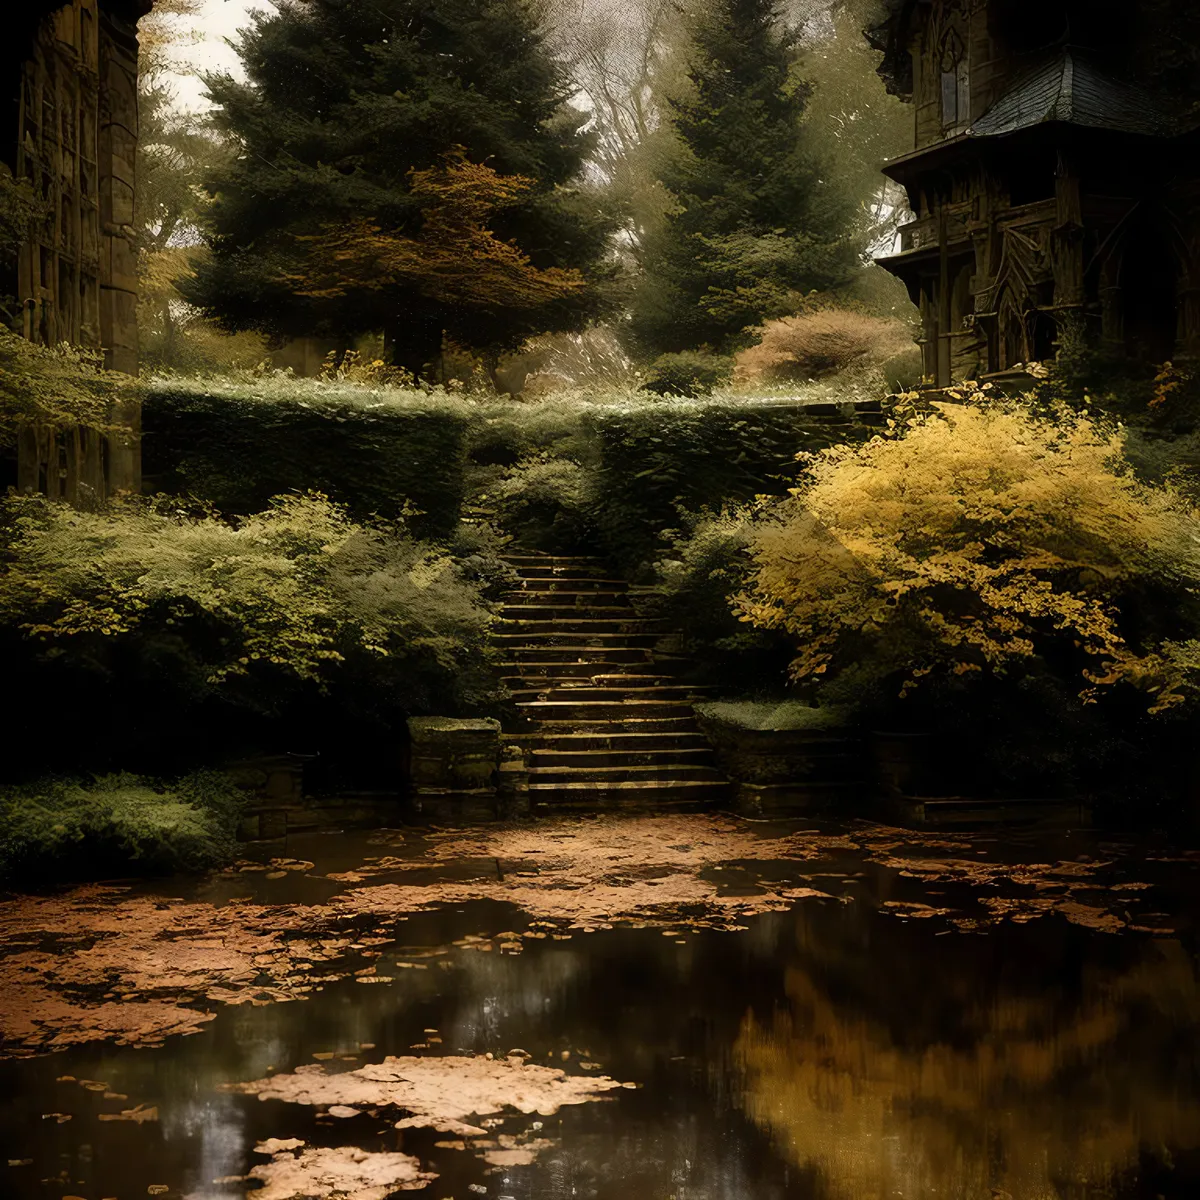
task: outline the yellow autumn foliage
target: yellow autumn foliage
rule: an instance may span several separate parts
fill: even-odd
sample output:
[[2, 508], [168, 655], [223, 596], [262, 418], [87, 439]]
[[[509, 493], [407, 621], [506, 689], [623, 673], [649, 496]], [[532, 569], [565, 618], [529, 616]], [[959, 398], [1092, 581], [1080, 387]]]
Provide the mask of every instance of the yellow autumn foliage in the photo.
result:
[[749, 587], [733, 602], [741, 619], [789, 634], [799, 648], [791, 667], [794, 679], [814, 681], [850, 670], [897, 682], [902, 696], [926, 677], [1007, 671], [1040, 657], [1068, 670], [1089, 700], [1104, 686], [1126, 681], [1150, 693], [1156, 710], [1184, 699], [1200, 659], [1194, 635], [1200, 566], [1200, 516], [1179, 493], [1139, 482], [1125, 461], [1121, 431], [1068, 412], [1039, 417], [1027, 404], [990, 402], [979, 394], [962, 405], [945, 405], [893, 436], [824, 450], [813, 459], [807, 482], [758, 519], [750, 545], [754, 568]]

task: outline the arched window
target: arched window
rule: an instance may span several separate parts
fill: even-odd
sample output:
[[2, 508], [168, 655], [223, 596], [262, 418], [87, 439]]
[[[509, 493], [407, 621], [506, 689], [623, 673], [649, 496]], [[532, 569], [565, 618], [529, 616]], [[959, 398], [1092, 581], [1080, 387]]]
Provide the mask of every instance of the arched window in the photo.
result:
[[966, 17], [962, 10], [961, 0], [946, 0], [936, 26], [937, 38], [934, 48], [937, 72], [940, 76], [940, 93], [941, 123], [944, 131], [951, 132], [966, 126], [970, 121], [969, 61]]

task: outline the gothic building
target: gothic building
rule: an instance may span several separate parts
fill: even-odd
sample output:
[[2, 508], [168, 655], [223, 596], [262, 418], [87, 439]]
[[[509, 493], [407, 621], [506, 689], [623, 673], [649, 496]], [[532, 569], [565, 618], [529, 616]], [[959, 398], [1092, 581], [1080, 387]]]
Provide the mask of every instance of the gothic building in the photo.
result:
[[[24, 0], [7, 24], [2, 67], [5, 134], [0, 139], [0, 154], [16, 178], [31, 181], [46, 215], [20, 250], [15, 270], [0, 290], [17, 298], [19, 332], [32, 341], [53, 345], [64, 342], [102, 352], [107, 368], [132, 374], [137, 373], [136, 260], [133, 232], [137, 132], [137, 20], [150, 9], [150, 0]], [[107, 435], [84, 431], [67, 434], [46, 429], [25, 429], [19, 445], [17, 486], [75, 500], [140, 487], [136, 431], [137, 413], [113, 413], [114, 425], [128, 425], [130, 432]]]
[[1020, 364], [1051, 359], [1068, 339], [1082, 339], [1096, 349], [1153, 363], [1200, 355], [1200, 35], [1196, 0], [889, 0], [886, 21], [868, 34], [884, 55], [882, 72], [891, 90], [913, 101], [917, 148], [886, 165], [885, 172], [906, 190], [914, 218], [902, 231], [900, 248], [880, 263], [903, 280], [921, 313], [926, 376], [938, 384], [1002, 373]]

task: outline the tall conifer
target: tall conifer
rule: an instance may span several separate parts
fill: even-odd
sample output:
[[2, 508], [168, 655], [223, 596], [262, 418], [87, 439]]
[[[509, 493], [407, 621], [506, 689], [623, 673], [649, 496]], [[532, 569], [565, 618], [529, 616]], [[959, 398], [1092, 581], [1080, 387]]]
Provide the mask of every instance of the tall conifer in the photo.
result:
[[843, 195], [823, 180], [803, 125], [808, 88], [795, 78], [796, 38], [781, 25], [776, 0], [699, 0], [692, 18], [692, 53], [688, 89], [670, 105], [679, 146], [662, 177], [674, 200], [674, 210], [645, 248], [643, 280], [634, 302], [633, 331], [646, 348], [662, 352], [708, 346], [725, 352], [742, 343], [745, 328], [794, 310], [801, 295], [845, 280], [857, 264], [858, 252], [850, 235], [855, 215]]
[[514, 304], [512, 290], [493, 302], [478, 293], [447, 298], [423, 287], [420, 272], [382, 278], [360, 254], [347, 257], [345, 287], [313, 290], [296, 283], [329, 266], [311, 259], [330, 238], [364, 225], [405, 245], [420, 241], [430, 198], [417, 185], [451, 160], [484, 165], [499, 176], [522, 177], [488, 213], [488, 231], [532, 272], [580, 272], [592, 283], [602, 273], [610, 223], [576, 182], [589, 147], [584, 115], [566, 105], [573, 87], [544, 44], [533, 3], [521, 0], [279, 0], [273, 12], [257, 15], [239, 43], [247, 82], [222, 75], [207, 79], [219, 124], [241, 150], [234, 164], [211, 181], [210, 258], [183, 287], [187, 297], [229, 329], [258, 329], [273, 335], [342, 337], [383, 329], [394, 344], [396, 360], [416, 368], [436, 357], [444, 334], [481, 350], [511, 346], [530, 333], [578, 326], [596, 306], [596, 288], [531, 289], [527, 305]]

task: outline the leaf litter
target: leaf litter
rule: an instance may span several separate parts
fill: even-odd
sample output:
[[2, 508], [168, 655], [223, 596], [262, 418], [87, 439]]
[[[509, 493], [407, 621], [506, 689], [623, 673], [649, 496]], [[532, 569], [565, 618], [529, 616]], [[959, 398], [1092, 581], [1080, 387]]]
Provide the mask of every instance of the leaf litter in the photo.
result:
[[[392, 976], [355, 972], [389, 942], [408, 915], [483, 900], [508, 902], [531, 918], [527, 928], [460, 941], [473, 949], [512, 954], [536, 939], [559, 939], [622, 925], [680, 934], [699, 929], [739, 930], [750, 916], [791, 910], [800, 901], [849, 902], [850, 896], [806, 885], [815, 875], [785, 878], [793, 864], [853, 858], [856, 868], [868, 862], [921, 886], [961, 886], [974, 893], [1016, 888], [1034, 895], [1003, 899], [986, 895], [973, 913], [944, 914], [945, 902], [919, 909], [917, 898], [881, 909], [894, 915], [944, 918], [966, 932], [1057, 913], [1078, 925], [1104, 932], [1151, 927], [1123, 914], [1142, 889], [1128, 885], [1107, 904], [1098, 877], [1111, 860], [1011, 864], [965, 855], [985, 843], [966, 836], [945, 838], [863, 823], [839, 833], [753, 823], [716, 814], [550, 819], [535, 824], [446, 831], [408, 841], [401, 835], [375, 835], [373, 844], [401, 850], [407, 857], [380, 856], [326, 878], [347, 886], [318, 904], [274, 904], [243, 899], [220, 903], [136, 894], [124, 886], [93, 885], [50, 896], [17, 896], [0, 902], [0, 1057], [26, 1056], [90, 1041], [152, 1047], [170, 1036], [200, 1033], [222, 1005], [264, 1005], [303, 999], [325, 984], [347, 976], [382, 984]], [[302, 873], [314, 869], [310, 860], [276, 858], [265, 864], [237, 863], [225, 876], [258, 869]], [[410, 880], [370, 882], [377, 875], [395, 873], [402, 862]], [[861, 887], [860, 880], [838, 871], [841, 888]], [[411, 882], [411, 869], [428, 868], [429, 881]], [[441, 950], [403, 953], [411, 961], [446, 952]], [[397, 968], [425, 969], [426, 962], [395, 961]]]
[[[351, 1071], [329, 1074], [321, 1063], [300, 1065], [295, 1071], [248, 1082], [222, 1085], [222, 1091], [326, 1109], [345, 1108], [356, 1110], [394, 1108], [406, 1114], [394, 1123], [397, 1129], [425, 1127], [462, 1137], [484, 1137], [488, 1131], [476, 1119], [508, 1113], [554, 1115], [562, 1107], [596, 1101], [624, 1084], [605, 1075], [569, 1076], [564, 1070], [532, 1063], [522, 1054], [501, 1058], [481, 1056], [393, 1057]], [[515, 1150], [521, 1148], [514, 1143], [496, 1149]]]

